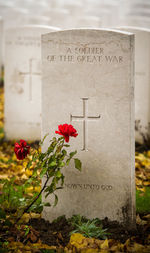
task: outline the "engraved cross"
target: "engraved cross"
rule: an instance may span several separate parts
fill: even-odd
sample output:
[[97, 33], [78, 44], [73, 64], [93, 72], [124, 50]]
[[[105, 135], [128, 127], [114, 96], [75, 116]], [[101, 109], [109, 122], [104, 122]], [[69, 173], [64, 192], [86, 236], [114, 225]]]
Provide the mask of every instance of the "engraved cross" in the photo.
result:
[[41, 75], [41, 73], [39, 72], [33, 72], [32, 68], [33, 62], [34, 59], [30, 59], [29, 62], [29, 72], [19, 72], [20, 75], [29, 75], [29, 101], [32, 101], [32, 75]]
[[101, 116], [100, 115], [96, 116], [88, 116], [88, 98], [82, 98], [83, 104], [83, 115], [81, 116], [77, 116], [71, 115], [71, 121], [82, 121], [83, 123], [83, 149], [81, 150], [88, 151], [88, 121], [100, 119]]

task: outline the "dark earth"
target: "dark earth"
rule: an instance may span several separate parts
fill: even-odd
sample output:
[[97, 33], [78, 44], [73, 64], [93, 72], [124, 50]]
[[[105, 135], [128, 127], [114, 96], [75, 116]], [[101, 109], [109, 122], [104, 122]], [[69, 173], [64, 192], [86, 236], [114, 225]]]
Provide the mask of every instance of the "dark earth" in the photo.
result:
[[[39, 236], [42, 242], [50, 246], [65, 246], [68, 244], [70, 237], [70, 233], [73, 229], [72, 225], [71, 225], [65, 217], [66, 216], [62, 216], [55, 221], [51, 223], [48, 221], [43, 220], [45, 219], [31, 219], [28, 225], [31, 225], [35, 230], [39, 232]], [[110, 222], [106, 217], [103, 221], [102, 219], [103, 228], [106, 228], [108, 233], [111, 233], [106, 237], [120, 241], [121, 243], [125, 243], [125, 241], [129, 238], [137, 236], [136, 237], [136, 242], [140, 243], [141, 244], [145, 244], [145, 239], [150, 232], [150, 227], [148, 226], [137, 225], [135, 230], [128, 230], [123, 227], [122, 225], [118, 224], [118, 222]]]

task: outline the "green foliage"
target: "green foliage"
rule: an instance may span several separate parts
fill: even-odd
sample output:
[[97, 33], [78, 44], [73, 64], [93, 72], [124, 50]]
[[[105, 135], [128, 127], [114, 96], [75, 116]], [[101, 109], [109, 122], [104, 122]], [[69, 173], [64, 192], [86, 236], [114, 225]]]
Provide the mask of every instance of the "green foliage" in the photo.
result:
[[99, 224], [99, 220], [96, 219], [92, 220], [86, 220], [86, 218], [79, 215], [74, 215], [70, 220], [70, 221], [72, 225], [75, 229], [71, 232], [71, 234], [76, 233], [80, 233], [87, 237], [91, 238], [90, 237], [102, 239], [106, 239], [108, 234], [106, 231], [107, 231], [107, 229], [103, 229], [102, 226], [103, 225], [97, 225], [98, 222]]
[[3, 141], [4, 137], [4, 129], [2, 128], [0, 128], [0, 142]]
[[[33, 173], [36, 177], [37, 173], [37, 172], [40, 168], [40, 178], [45, 178], [45, 182], [42, 191], [46, 192], [45, 193], [45, 197], [47, 198], [50, 194], [53, 194], [55, 199], [53, 205], [56, 206], [58, 201], [58, 197], [57, 196], [56, 191], [63, 188], [64, 180], [64, 175], [62, 171], [64, 167], [68, 166], [72, 158], [76, 155], [77, 151], [72, 152], [68, 154], [66, 150], [65, 151], [65, 147], [69, 147], [69, 145], [64, 144], [64, 137], [60, 137], [60, 138], [53, 137], [53, 138], [54, 139], [50, 140], [50, 144], [46, 152], [42, 153], [36, 153], [33, 158], [34, 160], [38, 161], [35, 168]], [[81, 170], [81, 162], [76, 158], [74, 159], [75, 163], [75, 167], [79, 170]], [[41, 143], [42, 144], [44, 143], [43, 142], [47, 136], [48, 135], [46, 135]]]
[[0, 236], [0, 253], [5, 253], [9, 252], [8, 247], [7, 249], [8, 243], [8, 242], [2, 238]]
[[2, 253], [6, 253], [10, 251], [6, 248], [3, 248], [6, 246], [2, 244], [1, 243], [0, 241], [0, 252]]
[[72, 226], [75, 227], [77, 226], [75, 225], [80, 225], [78, 226], [83, 225], [81, 224], [88, 221], [88, 219], [83, 216], [82, 216], [79, 214], [75, 215], [72, 216], [72, 217], [68, 219], [68, 222], [71, 223]]
[[0, 204], [4, 205], [3, 206], [3, 209], [9, 212], [15, 212], [19, 206], [20, 208], [25, 205], [26, 200], [27, 201], [24, 196], [24, 193], [25, 189], [24, 185], [17, 185], [15, 182], [15, 178], [11, 178], [10, 180], [6, 179], [0, 180], [0, 184], [1, 182], [3, 184], [2, 193], [0, 196]]
[[[54, 201], [53, 205], [56, 206], [58, 202], [58, 197], [56, 191], [63, 188], [64, 180], [64, 175], [62, 171], [64, 167], [68, 166], [71, 160], [76, 155], [77, 151], [72, 152], [68, 154], [65, 148], [70, 147], [64, 143], [64, 137], [57, 138], [53, 137], [47, 150], [47, 151], [42, 153], [38, 150], [32, 153], [32, 158], [27, 164], [25, 169], [29, 170], [31, 166], [34, 168], [33, 171], [32, 176], [20, 183], [19, 184], [15, 177], [13, 177], [10, 179], [4, 179], [0, 180], [0, 183], [2, 186], [0, 194], [0, 204], [3, 208], [0, 208], [0, 222], [4, 225], [11, 225], [11, 222], [15, 224], [20, 220], [24, 213], [29, 212], [40, 212], [43, 210], [43, 206], [51, 206], [51, 203], [42, 203], [41, 193], [44, 192], [47, 198], [50, 194], [54, 194]], [[40, 192], [34, 191], [34, 194], [29, 193], [28, 188], [40, 187], [41, 181], [43, 177], [43, 186]], [[75, 168], [81, 171], [81, 162], [75, 157]], [[11, 219], [6, 219], [6, 212], [9, 217]], [[42, 145], [47, 135], [46, 135], [40, 145]], [[25, 234], [29, 232], [27, 228]]]
[[150, 187], [146, 187], [146, 190], [142, 195], [141, 192], [142, 191], [136, 190], [136, 209], [137, 213], [149, 213], [150, 209]]
[[24, 235], [25, 237], [29, 234], [30, 230], [29, 226], [27, 225], [26, 224], [24, 229], [25, 233]]
[[[27, 189], [32, 186], [35, 187], [35, 186], [39, 186], [40, 182], [40, 180], [35, 180], [32, 177], [25, 181], [23, 184], [19, 185], [14, 176], [13, 178], [9, 179], [4, 179], [0, 180], [0, 184], [2, 184], [2, 188], [0, 196], [0, 204], [3, 208], [8, 214], [15, 213], [18, 209], [19, 207], [19, 212], [21, 209], [25, 209], [23, 208], [30, 203], [34, 196], [29, 195]], [[40, 211], [41, 213], [43, 205], [41, 203], [41, 199], [38, 199], [36, 202], [29, 211]]]
[[8, 227], [12, 225], [12, 224], [10, 220], [6, 215], [6, 213], [4, 209], [0, 208], [0, 227], [2, 225], [4, 227]]
[[[30, 203], [31, 203], [37, 194], [37, 193], [32, 196], [33, 195], [28, 194], [27, 190], [28, 188], [29, 187], [37, 185], [37, 182], [36, 182], [30, 178], [31, 179], [26, 180], [23, 184], [19, 185], [16, 180], [14, 176], [13, 178], [9, 179], [4, 179], [0, 180], [0, 184], [2, 184], [2, 187], [0, 197], [0, 204], [1, 208], [0, 209], [0, 225], [10, 227], [12, 224], [16, 219], [16, 217], [19, 217], [23, 212], [25, 207]], [[30, 208], [28, 212], [32, 211], [37, 212], [41, 212], [43, 209], [43, 205], [45, 205], [41, 202], [41, 198], [40, 196]], [[40, 179], [38, 183], [39, 185], [40, 183]]]
[[74, 160], [75, 164], [75, 168], [77, 168], [80, 172], [81, 170], [81, 166], [82, 168], [81, 161], [79, 159], [75, 158]]
[[43, 253], [56, 253], [58, 251], [51, 249], [41, 249], [39, 250]]

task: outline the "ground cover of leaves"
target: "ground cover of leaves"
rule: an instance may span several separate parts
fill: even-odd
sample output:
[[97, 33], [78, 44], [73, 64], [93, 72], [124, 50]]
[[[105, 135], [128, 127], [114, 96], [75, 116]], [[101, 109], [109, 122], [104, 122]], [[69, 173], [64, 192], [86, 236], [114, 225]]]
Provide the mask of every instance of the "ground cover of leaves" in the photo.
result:
[[[137, 193], [136, 192], [137, 204], [137, 217], [136, 221], [137, 225], [137, 230], [130, 232], [114, 224], [110, 225], [107, 220], [102, 221], [105, 228], [109, 227], [108, 231], [112, 233], [104, 240], [100, 240], [93, 238], [86, 238], [81, 234], [77, 233], [70, 236], [71, 226], [65, 218], [66, 217], [62, 217], [57, 221], [51, 223], [44, 221], [39, 213], [29, 213], [24, 215], [20, 228], [20, 232], [15, 228], [7, 239], [6, 250], [9, 248], [9, 252], [21, 253], [45, 253], [64, 252], [68, 253], [75, 252], [100, 252], [104, 253], [111, 252], [140, 252], [150, 253], [150, 150], [142, 153], [136, 152], [135, 159], [136, 185]], [[5, 178], [9, 179], [15, 176], [15, 179], [20, 185], [32, 175], [32, 168], [25, 170], [26, 165], [26, 161], [18, 161], [14, 153], [14, 141], [5, 141], [3, 128], [4, 126], [4, 91], [2, 87], [0, 89], [0, 180]], [[40, 186], [28, 188], [28, 194], [31, 195], [36, 191], [40, 191]], [[38, 147], [37, 143], [29, 143], [34, 147]], [[30, 228], [26, 237], [25, 234], [26, 228]]]

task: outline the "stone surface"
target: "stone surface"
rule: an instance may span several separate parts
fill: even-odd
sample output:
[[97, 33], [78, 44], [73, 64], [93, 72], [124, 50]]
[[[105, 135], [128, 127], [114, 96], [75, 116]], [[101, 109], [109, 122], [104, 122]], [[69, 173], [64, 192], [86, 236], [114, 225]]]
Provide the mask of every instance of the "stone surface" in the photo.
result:
[[[136, 122], [140, 120], [140, 124], [142, 127], [141, 129], [143, 133], [144, 133], [148, 131], [150, 135], [150, 129], [148, 129], [148, 125], [150, 124], [150, 30], [148, 29], [144, 29], [136, 27], [121, 27], [118, 29], [131, 32], [135, 34], [135, 118]], [[140, 135], [136, 131], [136, 140], [141, 142], [142, 140]]]
[[142, 16], [135, 14], [134, 15], [132, 14], [134, 13], [130, 14], [120, 19], [120, 23], [119, 21], [120, 26], [131, 26], [135, 27], [146, 28], [150, 29], [150, 19], [149, 17], [145, 15], [146, 16]]
[[78, 18], [76, 24], [76, 28], [100, 28], [101, 26], [101, 22], [99, 18], [94, 16], [83, 16], [82, 14], [82, 16]]
[[12, 8], [8, 8], [3, 15], [4, 22], [4, 26], [5, 30], [9, 29], [10, 28], [14, 28], [12, 27], [16, 28], [17, 26], [21, 26], [27, 24], [25, 23], [26, 21], [26, 16], [28, 12], [27, 10], [23, 8], [18, 8], [14, 7]]
[[81, 173], [74, 168], [72, 164], [69, 168], [65, 168], [65, 182], [64, 189], [57, 191], [59, 199], [58, 205], [54, 208], [45, 208], [43, 214], [45, 218], [51, 220], [59, 216], [64, 214], [68, 217], [74, 214], [79, 214], [91, 218], [97, 217], [102, 218], [107, 217], [112, 220], [117, 220], [129, 225], [134, 225], [135, 217], [135, 202], [134, 161], [134, 115], [133, 78], [134, 36], [130, 33], [126, 33], [101, 29], [97, 30], [87, 29], [72, 30], [56, 32], [42, 36], [42, 60], [43, 64], [42, 107], [42, 136], [49, 133], [42, 150], [46, 150], [50, 138], [54, 137], [58, 124], [70, 123], [76, 128], [79, 134], [77, 138], [70, 139], [71, 151], [78, 150], [78, 157], [82, 162], [83, 168]]
[[45, 15], [49, 17], [50, 17], [50, 23], [52, 26], [56, 26], [61, 28], [62, 29], [66, 29], [66, 27], [71, 25], [72, 24], [72, 20], [69, 16], [69, 11], [65, 9], [61, 8], [61, 9], [60, 9], [55, 8], [51, 9], [51, 11], [47, 10], [42, 14]]
[[40, 26], [27, 26], [18, 28], [10, 29], [6, 32], [5, 47], [5, 131], [7, 139], [15, 139], [38, 140], [41, 138], [41, 34], [42, 34], [57, 30], [56, 28]]

